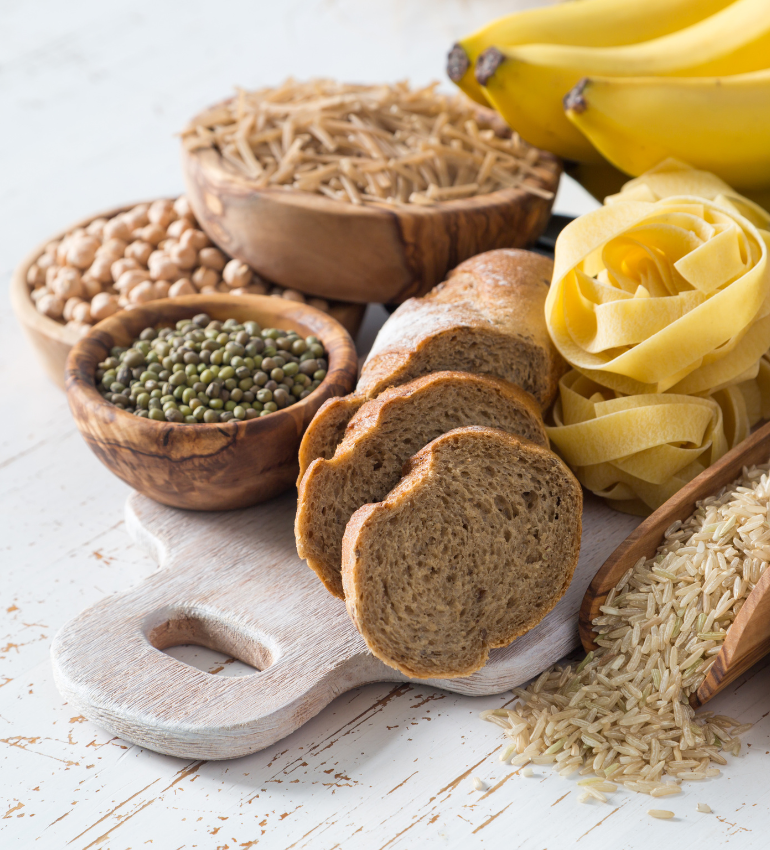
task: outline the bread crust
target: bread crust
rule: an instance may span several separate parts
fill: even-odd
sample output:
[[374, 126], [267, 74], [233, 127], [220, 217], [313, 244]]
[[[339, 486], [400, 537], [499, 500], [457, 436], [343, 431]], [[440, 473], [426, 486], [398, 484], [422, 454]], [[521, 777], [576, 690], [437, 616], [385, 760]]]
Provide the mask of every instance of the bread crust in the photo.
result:
[[[538, 624], [556, 604], [566, 591], [572, 579], [579, 555], [582, 524], [582, 491], [579, 484], [563, 462], [548, 449], [499, 430], [471, 426], [448, 432], [421, 449], [404, 467], [404, 477], [382, 502], [362, 506], [348, 522], [343, 541], [342, 578], [349, 615], [372, 652], [386, 664], [413, 678], [449, 678], [469, 675], [484, 666], [491, 648], [505, 646]], [[395, 525], [417, 509], [429, 488], [441, 488], [440, 461], [443, 452], [468, 440], [484, 440], [501, 452], [506, 445], [513, 450], [513, 455], [554, 472], [565, 488], [560, 494], [565, 506], [572, 506], [569, 515], [561, 518], [558, 539], [565, 542], [565, 552], [559, 554], [559, 565], [563, 564], [560, 581], [550, 597], [528, 617], [514, 627], [505, 623], [487, 638], [487, 624], [480, 626], [475, 647], [460, 660], [453, 658], [451, 653], [437, 661], [434, 657], [426, 661], [417, 649], [405, 644], [399, 645], [398, 638], [384, 640], [380, 622], [382, 610], [372, 604], [371, 588], [378, 578], [380, 566], [369, 554], [369, 542], [380, 538], [385, 527], [392, 533]], [[512, 582], [518, 566], [513, 564], [510, 573]], [[436, 563], [436, 570], [442, 570], [441, 563]], [[554, 575], [559, 575], [559, 569], [554, 567]]]
[[[515, 249], [499, 249], [478, 255], [462, 263], [450, 273], [449, 277], [423, 297], [409, 299], [398, 308], [383, 326], [363, 366], [356, 391], [371, 398], [389, 386], [399, 384], [418, 376], [410, 373], [411, 364], [435, 338], [458, 327], [494, 333], [521, 341], [542, 353], [543, 369], [531, 386], [523, 385], [538, 400], [544, 412], [551, 405], [558, 389], [558, 381], [568, 367], [551, 341], [545, 322], [545, 304], [553, 268], [552, 260], [530, 251]], [[492, 373], [511, 381], [511, 374]]]
[[[494, 375], [520, 385], [537, 399], [543, 412], [549, 408], [557, 392], [559, 379], [567, 371], [567, 365], [551, 341], [545, 322], [545, 302], [553, 267], [552, 260], [532, 252], [515, 249], [500, 249], [478, 255], [462, 263], [440, 284], [423, 297], [405, 301], [383, 325], [365, 362], [355, 392], [347, 401], [329, 400], [320, 408], [303, 437], [299, 455], [300, 466], [299, 483], [313, 460], [318, 457], [330, 458], [341, 439], [346, 424], [365, 400], [374, 398], [389, 387], [402, 385], [429, 372], [454, 369]], [[499, 351], [501, 362], [495, 365], [482, 357], [475, 360], [469, 354], [479, 341]], [[528, 365], [519, 375], [517, 367]]]
[[[418, 410], [422, 411], [417, 430], [423, 440], [409, 449], [398, 462], [398, 471], [410, 455], [439, 432], [436, 420], [429, 417], [438, 398], [454, 398], [457, 408], [445, 430], [452, 430], [452, 425], [490, 422], [489, 409], [494, 404], [497, 415], [493, 421], [511, 427], [541, 445], [548, 446], [548, 439], [538, 404], [532, 396], [518, 386], [494, 377], [447, 371], [424, 376], [402, 386], [391, 388], [363, 404], [350, 421], [333, 458], [316, 458], [310, 465], [300, 483], [295, 528], [297, 552], [317, 574], [329, 592], [343, 599], [340, 569], [339, 541], [335, 541], [335, 528], [341, 533], [341, 523], [336, 514], [343, 511], [345, 522], [354, 509], [373, 498], [381, 498], [397, 483], [398, 473], [393, 477], [392, 451], [398, 451], [393, 443], [408, 430], [406, 426]], [[383, 469], [383, 443], [387, 443], [390, 460]], [[379, 458], [379, 472], [371, 471], [372, 457]], [[467, 404], [471, 400], [485, 404], [485, 410]], [[431, 427], [427, 434], [419, 432], [419, 424]]]

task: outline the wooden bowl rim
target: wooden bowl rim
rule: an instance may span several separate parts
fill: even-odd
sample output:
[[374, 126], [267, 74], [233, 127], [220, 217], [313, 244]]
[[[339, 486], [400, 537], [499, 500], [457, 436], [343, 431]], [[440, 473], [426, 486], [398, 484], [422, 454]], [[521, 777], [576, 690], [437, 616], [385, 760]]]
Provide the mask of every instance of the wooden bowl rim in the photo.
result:
[[86, 227], [98, 218], [111, 218], [140, 204], [149, 204], [156, 200], [176, 200], [176, 198], [159, 197], [150, 201], [139, 201], [129, 204], [124, 204], [83, 218], [47, 238], [25, 256], [16, 266], [11, 274], [10, 293], [11, 303], [18, 320], [23, 324], [30, 325], [34, 327], [46, 336], [66, 345], [74, 346], [81, 337], [68, 330], [64, 324], [48, 317], [38, 311], [31, 298], [27, 277], [30, 268], [45, 251], [45, 247], [52, 241], [60, 240], [73, 230], [80, 227]]
[[[65, 386], [68, 397], [78, 397], [83, 404], [91, 407], [96, 415], [109, 411], [110, 416], [115, 416], [128, 427], [154, 436], [159, 426], [179, 433], [179, 429], [193, 429], [195, 434], [203, 435], [221, 433], [223, 428], [228, 428], [235, 433], [239, 430], [252, 437], [261, 430], [276, 429], [286, 424], [294, 427], [294, 416], [313, 408], [317, 410], [326, 399], [323, 389], [347, 376], [346, 366], [353, 365], [354, 375], [357, 370], [357, 355], [352, 338], [341, 324], [327, 314], [306, 304], [284, 300], [274, 312], [300, 325], [305, 324], [298, 314], [310, 313], [323, 327], [323, 331], [313, 331], [323, 341], [332, 332], [337, 333], [342, 350], [333, 353], [335, 362], [330, 359], [326, 377], [310, 396], [274, 413], [275, 417], [259, 417], [249, 420], [233, 420], [226, 422], [190, 424], [151, 420], [128, 413], [105, 399], [96, 388], [95, 375], [97, 363], [93, 363], [93, 373], [89, 376], [83, 375], [83, 368], [74, 366], [77, 360], [89, 362], [94, 359], [85, 349], [87, 341], [103, 333], [109, 334], [114, 341], [113, 327], [122, 327], [121, 320], [127, 316], [151, 316], [156, 306], [193, 307], [197, 304], [220, 304], [224, 307], [229, 304], [242, 307], [253, 305], [255, 315], [260, 314], [259, 305], [267, 302], [272, 308], [279, 299], [262, 295], [235, 296], [223, 293], [214, 295], [200, 294], [156, 300], [129, 310], [122, 310], [94, 325], [91, 330], [74, 344], [68, 356], [65, 372]], [[145, 327], [153, 325], [158, 321], [150, 319]]]

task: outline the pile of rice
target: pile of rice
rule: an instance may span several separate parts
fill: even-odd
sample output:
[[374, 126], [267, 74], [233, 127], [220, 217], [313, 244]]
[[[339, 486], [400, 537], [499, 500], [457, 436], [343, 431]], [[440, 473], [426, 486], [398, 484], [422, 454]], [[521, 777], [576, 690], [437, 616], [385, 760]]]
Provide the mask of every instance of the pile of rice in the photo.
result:
[[734, 620], [770, 562], [770, 464], [744, 469], [742, 479], [700, 503], [686, 523], [676, 522], [667, 531], [655, 557], [638, 561], [610, 592], [594, 623], [599, 649], [589, 653], [576, 668], [553, 666], [525, 689], [513, 689], [519, 700], [512, 708], [482, 712], [482, 717], [501, 726], [510, 740], [501, 753], [501, 760], [515, 765], [552, 764], [561, 776], [584, 775], [582, 801], [592, 798], [602, 800], [619, 785], [657, 797], [678, 793], [681, 780], [697, 780], [720, 775], [719, 766], [727, 763], [721, 752], [740, 753], [740, 736], [752, 726], [708, 711], [696, 715], [687, 699], [702, 684]]

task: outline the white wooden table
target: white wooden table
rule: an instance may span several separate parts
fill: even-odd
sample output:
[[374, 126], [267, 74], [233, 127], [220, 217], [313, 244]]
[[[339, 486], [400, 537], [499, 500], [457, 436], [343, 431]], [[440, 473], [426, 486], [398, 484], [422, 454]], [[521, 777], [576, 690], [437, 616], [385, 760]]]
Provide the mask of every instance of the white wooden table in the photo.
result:
[[[9, 312], [0, 314], [0, 529], [0, 847], [5, 848], [250, 848], [323, 848], [502, 847], [558, 850], [576, 845], [619, 848], [724, 846], [767, 848], [770, 817], [764, 791], [770, 745], [770, 674], [761, 665], [715, 701], [714, 708], [756, 725], [747, 737], [746, 756], [731, 761], [720, 780], [687, 785], [684, 795], [666, 802], [678, 815], [674, 821], [650, 821], [651, 799], [619, 790], [608, 805], [578, 805], [575, 780], [562, 780], [539, 768], [531, 779], [498, 762], [499, 730], [476, 719], [480, 710], [505, 704], [507, 696], [471, 699], [415, 685], [372, 685], [344, 695], [275, 748], [232, 762], [189, 762], [163, 757], [110, 737], [65, 705], [52, 683], [48, 654], [51, 637], [64, 622], [105, 595], [132, 586], [156, 567], [125, 534], [122, 509], [129, 489], [103, 468], [74, 431], [63, 394], [46, 381]], [[5, 290], [13, 264], [40, 239], [85, 214], [136, 199], [175, 194], [182, 190], [174, 133], [191, 113], [229, 92], [233, 84], [256, 85], [322, 74], [350, 80], [410, 79], [419, 83], [443, 76], [444, 52], [456, 37], [518, 5], [514, 0], [245, 0], [217, 3], [134, 0], [18, 3], [0, 2], [0, 164], [0, 280]], [[559, 212], [583, 212], [593, 203], [566, 180], [556, 204]], [[222, 658], [200, 649], [175, 649], [176, 656], [210, 671], [222, 666]], [[358, 345], [365, 351], [384, 313], [372, 307]], [[473, 792], [470, 777], [477, 775], [490, 785], [486, 793]], [[229, 661], [219, 675], [243, 673], [242, 664]], [[696, 801], [709, 802], [715, 814], [696, 814]], [[22, 374], [37, 382], [30, 392]]]

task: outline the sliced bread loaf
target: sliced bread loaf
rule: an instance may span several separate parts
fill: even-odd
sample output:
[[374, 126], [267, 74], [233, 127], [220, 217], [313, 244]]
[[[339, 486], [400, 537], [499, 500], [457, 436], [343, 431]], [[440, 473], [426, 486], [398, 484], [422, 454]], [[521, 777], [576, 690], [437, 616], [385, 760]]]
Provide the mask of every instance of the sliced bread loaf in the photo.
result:
[[351, 515], [362, 505], [382, 500], [401, 478], [403, 464], [422, 447], [443, 433], [464, 425], [481, 425], [504, 429], [544, 446], [548, 443], [538, 404], [530, 395], [513, 384], [491, 377], [459, 372], [438, 372], [385, 391], [375, 399], [366, 402], [353, 417], [332, 459], [316, 458], [300, 483], [295, 532], [298, 553], [318, 575], [329, 591], [342, 598], [341, 564], [342, 538]]
[[407, 464], [405, 476], [381, 503], [362, 506], [349, 521], [343, 540], [342, 576], [348, 612], [372, 652], [387, 664], [416, 679], [467, 676], [484, 666], [490, 648], [505, 646], [540, 622], [565, 592], [573, 576], [580, 550], [582, 499], [580, 485], [562, 461], [549, 450], [496, 429], [469, 427], [449, 431], [426, 446]]
[[436, 371], [453, 370], [497, 376], [520, 386], [532, 394], [544, 410], [550, 406], [556, 394], [559, 379], [566, 370], [566, 365], [551, 341], [545, 323], [544, 306], [553, 267], [551, 260], [534, 252], [512, 249], [499, 249], [476, 256], [459, 265], [444, 283], [438, 285], [425, 296], [405, 301], [383, 325], [365, 362], [354, 394], [342, 400], [331, 400], [320, 409], [308, 427], [300, 451], [300, 480], [310, 463], [317, 457], [331, 458], [347, 422], [365, 401], [375, 397], [386, 388], [404, 384], [416, 378]]

